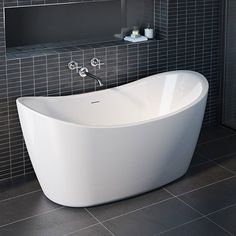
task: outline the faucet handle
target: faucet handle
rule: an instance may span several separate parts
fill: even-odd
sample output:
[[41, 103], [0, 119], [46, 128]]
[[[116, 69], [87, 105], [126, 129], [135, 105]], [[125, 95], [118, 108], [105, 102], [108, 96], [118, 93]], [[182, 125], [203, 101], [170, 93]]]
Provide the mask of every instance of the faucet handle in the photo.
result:
[[90, 62], [93, 67], [97, 67], [97, 65], [100, 71], [102, 65], [105, 65], [105, 63], [101, 63], [101, 62], [102, 61], [97, 58], [93, 58], [93, 60], [92, 58]]
[[72, 61], [68, 63], [68, 66], [70, 70], [75, 70], [76, 68], [77, 66], [78, 68], [78, 63], [74, 61]]
[[76, 73], [79, 73], [79, 69], [81, 68], [78, 64], [77, 62], [73, 61], [72, 61], [68, 63], [68, 68], [71, 70], [76, 70]]

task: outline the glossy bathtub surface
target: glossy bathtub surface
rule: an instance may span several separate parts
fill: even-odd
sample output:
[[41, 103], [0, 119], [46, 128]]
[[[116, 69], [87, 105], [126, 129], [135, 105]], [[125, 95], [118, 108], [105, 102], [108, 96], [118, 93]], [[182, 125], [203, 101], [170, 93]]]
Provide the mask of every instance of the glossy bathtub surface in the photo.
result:
[[32, 98], [30, 97], [20, 98], [19, 101], [30, 108], [42, 114], [56, 119], [81, 125], [96, 126], [112, 126], [131, 125], [138, 122], [144, 122], [149, 120], [161, 118], [177, 111], [185, 108], [195, 101], [205, 92], [206, 88], [204, 80], [199, 79], [200, 75], [194, 72], [179, 71], [161, 75], [157, 75], [134, 82], [130, 84], [115, 88], [81, 95], [61, 97], [51, 98], [44, 97]]
[[86, 207], [123, 199], [155, 189], [177, 179], [186, 173], [192, 158], [195, 149], [203, 119], [207, 99], [208, 87], [208, 81], [199, 73], [187, 71], [173, 71], [151, 76], [123, 86], [86, 94], [61, 97], [26, 97], [17, 99], [17, 106], [22, 129], [32, 164], [43, 191], [48, 198], [59, 204], [74, 207]]

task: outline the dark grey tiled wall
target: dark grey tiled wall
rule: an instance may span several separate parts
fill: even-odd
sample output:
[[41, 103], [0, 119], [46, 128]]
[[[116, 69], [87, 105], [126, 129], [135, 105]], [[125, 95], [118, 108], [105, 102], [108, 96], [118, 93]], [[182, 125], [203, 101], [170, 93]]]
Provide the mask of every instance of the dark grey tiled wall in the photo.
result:
[[227, 3], [227, 25], [225, 31], [226, 29], [226, 40], [225, 38], [226, 47], [225, 54], [226, 52], [225, 63], [225, 71], [224, 94], [224, 105], [223, 120], [224, 124], [232, 127], [236, 128], [236, 98], [235, 94], [236, 88], [236, 69], [235, 65], [236, 55], [236, 23], [235, 25], [236, 17], [236, 1], [232, 0], [228, 0]]
[[94, 56], [101, 58], [106, 65], [99, 71], [89, 68], [93, 72], [103, 78], [107, 88], [120, 85], [153, 74], [169, 70], [184, 69], [195, 70], [204, 74], [210, 83], [210, 90], [204, 125], [214, 124], [218, 121], [219, 99], [220, 69], [219, 58], [221, 0], [155, 0], [155, 24], [158, 37], [163, 39], [137, 44], [116, 44], [90, 45], [81, 47], [65, 45], [59, 48], [51, 50], [45, 48], [41, 51], [33, 51], [27, 50], [16, 55], [10, 53], [6, 59], [5, 39], [4, 32], [3, 5], [10, 6], [70, 2], [67, 0], [17, 0], [6, 0], [0, 3], [0, 51], [1, 55], [0, 74], [0, 117], [0, 180], [12, 178], [16, 176], [28, 174], [33, 172], [22, 136], [16, 110], [15, 99], [20, 96], [46, 96], [74, 94], [97, 90], [95, 82], [89, 79], [83, 81], [67, 69], [67, 64], [72, 58], [80, 63], [89, 67], [89, 61]]

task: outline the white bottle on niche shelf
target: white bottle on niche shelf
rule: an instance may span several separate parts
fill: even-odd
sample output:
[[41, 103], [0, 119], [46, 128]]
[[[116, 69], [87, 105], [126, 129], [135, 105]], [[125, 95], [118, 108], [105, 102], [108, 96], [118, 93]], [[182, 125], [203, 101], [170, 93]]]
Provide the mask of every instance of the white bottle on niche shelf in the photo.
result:
[[154, 31], [151, 27], [149, 23], [147, 27], [147, 28], [144, 29], [145, 38], [146, 37], [149, 39], [153, 39], [154, 37]]

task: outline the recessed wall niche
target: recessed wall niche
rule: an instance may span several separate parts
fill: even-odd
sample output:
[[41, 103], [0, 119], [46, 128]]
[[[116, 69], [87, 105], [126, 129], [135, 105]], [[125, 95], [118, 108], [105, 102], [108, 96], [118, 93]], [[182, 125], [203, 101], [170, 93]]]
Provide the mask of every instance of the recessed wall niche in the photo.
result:
[[154, 2], [153, 0], [108, 0], [106, 1], [101, 1], [74, 3], [64, 4], [44, 5], [17, 7], [5, 8], [5, 20], [6, 42], [7, 48], [12, 47], [31, 45], [38, 44], [76, 41], [80, 44], [101, 42], [119, 40], [123, 37], [124, 29], [130, 29], [135, 25], [143, 26], [148, 23], [153, 24]]
[[[120, 4], [120, 0], [116, 0], [112, 1], [71, 4], [65, 4], [45, 6], [24, 7], [10, 8], [6, 8], [6, 35], [7, 47], [22, 46], [36, 44], [60, 42], [77, 40], [91, 42], [114, 39], [113, 36], [119, 32], [121, 19]], [[109, 14], [104, 14], [105, 12], [109, 12]], [[112, 15], [112, 20], [110, 19]]]

